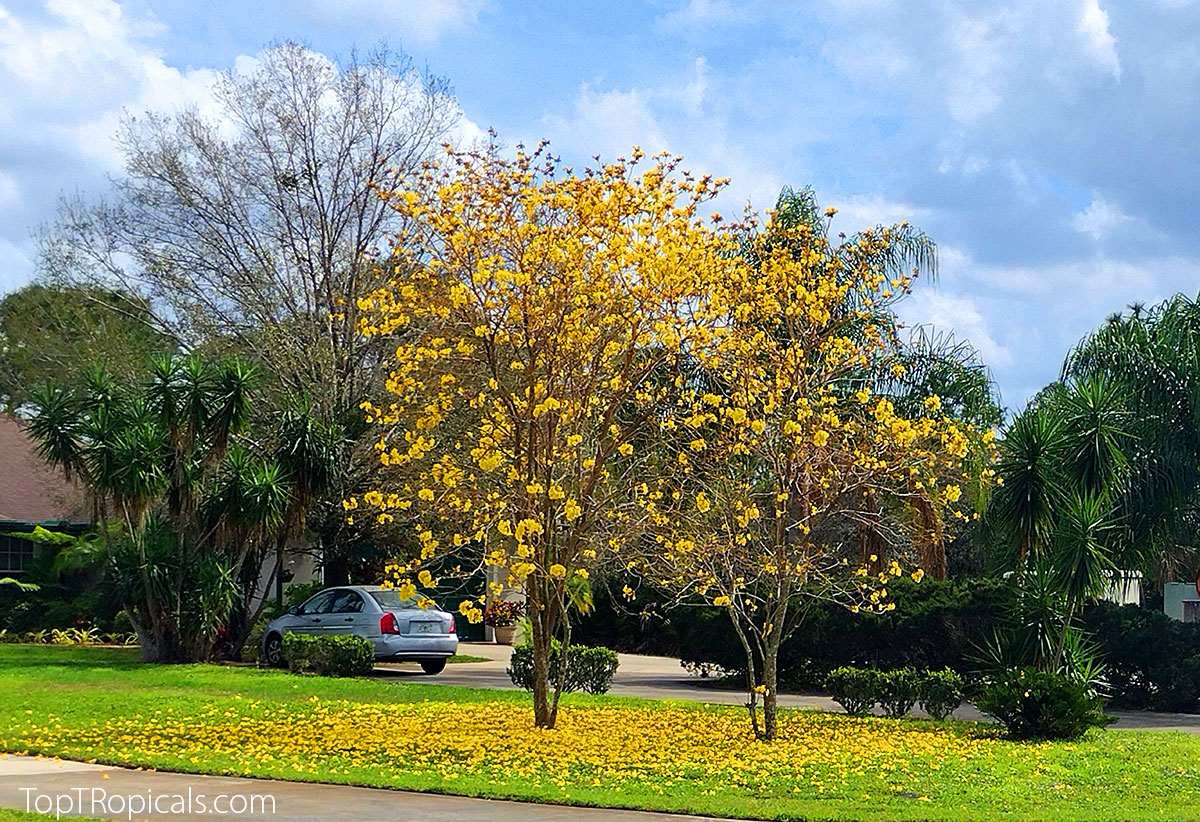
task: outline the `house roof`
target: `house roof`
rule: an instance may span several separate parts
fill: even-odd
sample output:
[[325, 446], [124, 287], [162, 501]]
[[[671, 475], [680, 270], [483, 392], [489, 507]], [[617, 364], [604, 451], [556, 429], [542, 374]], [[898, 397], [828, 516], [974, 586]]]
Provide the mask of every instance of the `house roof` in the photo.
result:
[[85, 492], [77, 484], [66, 482], [61, 471], [53, 467], [42, 459], [33, 440], [26, 431], [24, 423], [12, 416], [0, 414], [0, 521], [27, 523], [86, 523], [91, 521], [91, 509]]

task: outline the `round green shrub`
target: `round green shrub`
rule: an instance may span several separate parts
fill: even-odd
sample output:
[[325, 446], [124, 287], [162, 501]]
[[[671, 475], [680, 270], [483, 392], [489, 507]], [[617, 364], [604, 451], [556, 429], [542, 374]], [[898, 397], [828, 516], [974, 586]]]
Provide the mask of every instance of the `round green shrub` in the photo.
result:
[[[607, 648], [572, 645], [567, 652], [567, 674], [562, 683], [563, 692], [582, 691], [592, 694], [607, 693], [618, 665], [618, 654]], [[532, 690], [534, 673], [533, 664], [533, 649], [531, 644], [524, 644], [514, 648], [507, 671], [513, 684], [526, 690]], [[552, 686], [558, 684], [561, 668], [561, 642], [552, 639], [549, 678]]]
[[906, 716], [917, 701], [921, 678], [913, 668], [901, 668], [877, 674], [877, 700], [887, 716], [895, 718]]
[[849, 715], [864, 715], [870, 712], [878, 698], [880, 673], [876, 670], [844, 666], [835, 669], [828, 674], [825, 680], [825, 685], [831, 696]]
[[289, 631], [284, 634], [282, 652], [292, 673], [312, 672], [319, 675], [340, 677], [365, 675], [374, 668], [374, 649], [372, 643], [363, 637], [347, 634], [323, 635], [311, 635]]
[[1006, 672], [985, 684], [975, 704], [982, 712], [1000, 721], [1013, 739], [1068, 740], [1079, 738], [1091, 728], [1103, 726], [1114, 720], [1102, 712], [1102, 700], [1083, 683], [1070, 676], [1024, 667]]
[[944, 719], [951, 714], [961, 705], [963, 698], [963, 678], [956, 672], [947, 668], [940, 671], [928, 671], [921, 677], [918, 694], [920, 707], [931, 717], [938, 720]]

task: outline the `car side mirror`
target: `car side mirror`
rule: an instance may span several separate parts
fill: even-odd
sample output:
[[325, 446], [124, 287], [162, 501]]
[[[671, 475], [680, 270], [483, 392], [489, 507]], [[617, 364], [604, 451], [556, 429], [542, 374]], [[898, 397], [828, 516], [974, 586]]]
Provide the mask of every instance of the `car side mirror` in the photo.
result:
[[287, 614], [290, 615], [295, 616], [300, 614], [300, 606], [293, 606], [287, 610]]

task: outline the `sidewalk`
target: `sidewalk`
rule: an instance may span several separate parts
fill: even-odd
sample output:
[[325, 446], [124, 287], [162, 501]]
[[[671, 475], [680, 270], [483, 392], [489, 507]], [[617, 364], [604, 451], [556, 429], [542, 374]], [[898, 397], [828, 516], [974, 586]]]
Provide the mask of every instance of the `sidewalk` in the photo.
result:
[[[610, 694], [656, 699], [675, 699], [721, 704], [743, 705], [747, 699], [744, 691], [713, 687], [712, 681], [688, 674], [674, 658], [624, 654], [619, 654], [619, 665]], [[460, 643], [459, 654], [487, 657], [487, 662], [452, 664], [437, 676], [424, 675], [415, 664], [384, 664], [376, 667], [375, 676], [417, 683], [510, 689], [515, 688], [505, 672], [512, 647], [485, 643]], [[1125, 711], [1111, 711], [1119, 720], [1109, 727], [1119, 729], [1177, 731], [1200, 735], [1200, 715]], [[842, 710], [828, 695], [781, 693], [778, 700], [781, 707], [818, 709], [837, 712]], [[990, 721], [970, 704], [964, 704], [954, 715], [957, 719]], [[920, 710], [915, 710], [914, 715], [921, 716]]]
[[[163, 822], [211, 822], [215, 819], [280, 820], [292, 822], [548, 822], [710, 822], [706, 817], [489, 800], [356, 787], [135, 770], [52, 759], [0, 755], [0, 807], [54, 814], [53, 802], [62, 802], [63, 817], [81, 815], [98, 818]], [[129, 814], [127, 807], [138, 808], [146, 798], [157, 802], [161, 812]], [[192, 812], [172, 813], [172, 802], [185, 806], [190, 796]], [[245, 802], [247, 811], [236, 812]]]

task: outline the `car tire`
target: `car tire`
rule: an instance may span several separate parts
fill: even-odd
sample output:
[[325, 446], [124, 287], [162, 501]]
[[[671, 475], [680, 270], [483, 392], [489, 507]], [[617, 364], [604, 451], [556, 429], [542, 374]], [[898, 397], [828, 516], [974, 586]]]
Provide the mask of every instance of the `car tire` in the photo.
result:
[[263, 650], [263, 660], [268, 666], [278, 668], [284, 667], [286, 663], [282, 653], [282, 639], [279, 634], [273, 633], [265, 639]]
[[429, 675], [435, 675], [441, 673], [446, 667], [446, 659], [437, 659], [435, 660], [426, 660], [419, 662], [424, 672]]

